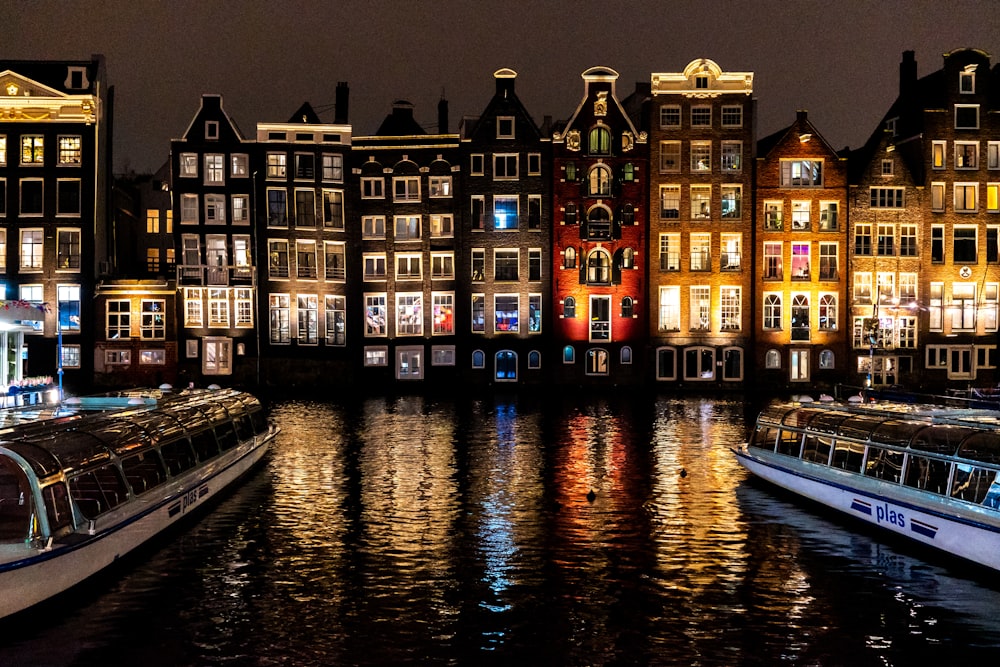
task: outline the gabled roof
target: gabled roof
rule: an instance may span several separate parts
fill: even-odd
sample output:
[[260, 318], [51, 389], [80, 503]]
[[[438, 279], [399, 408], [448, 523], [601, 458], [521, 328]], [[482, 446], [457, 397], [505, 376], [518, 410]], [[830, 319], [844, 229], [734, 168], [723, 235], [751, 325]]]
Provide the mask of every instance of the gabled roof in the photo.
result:
[[630, 117], [621, 104], [615, 91], [615, 82], [620, 74], [611, 68], [598, 66], [587, 69], [581, 75], [585, 82], [585, 93], [571, 117], [560, 129], [560, 134], [564, 135], [568, 130], [572, 129], [583, 107], [591, 96], [591, 85], [597, 83], [604, 83], [610, 85], [610, 96], [615, 108], [617, 108], [622, 117], [628, 125], [630, 130], [638, 140], [639, 134]]
[[323, 124], [316, 113], [308, 102], [304, 102], [288, 121], [289, 124], [293, 124], [297, 123], [314, 125]]
[[416, 121], [413, 116], [413, 104], [405, 100], [395, 100], [393, 104], [392, 112], [386, 116], [374, 136], [407, 136], [426, 135], [427, 133]]
[[[514, 82], [518, 73], [509, 68], [503, 68], [496, 71], [493, 75], [496, 82], [496, 91], [484, 110], [477, 118], [466, 117], [463, 121], [463, 125], [467, 123], [466, 136], [462, 137], [473, 141], [491, 139], [495, 138], [495, 132], [491, 123], [495, 122], [496, 116], [514, 116], [525, 122], [531, 129], [533, 134], [531, 138], [536, 140], [541, 138], [539, 128], [516, 94]], [[485, 132], [488, 136], [484, 137], [480, 134]]]
[[770, 135], [761, 139], [757, 143], [757, 159], [766, 159], [771, 151], [777, 146], [789, 140], [801, 141], [804, 136], [809, 135], [809, 140], [817, 138], [831, 155], [838, 156], [840, 155], [818, 131], [808, 118], [806, 110], [799, 110], [794, 123]]
[[[223, 107], [222, 96], [218, 94], [202, 94], [199, 108], [182, 136], [185, 141], [204, 140], [204, 120], [213, 120], [224, 122], [231, 130], [234, 136], [240, 141], [246, 141], [245, 137]], [[220, 139], [223, 139], [223, 132], [220, 126]]]

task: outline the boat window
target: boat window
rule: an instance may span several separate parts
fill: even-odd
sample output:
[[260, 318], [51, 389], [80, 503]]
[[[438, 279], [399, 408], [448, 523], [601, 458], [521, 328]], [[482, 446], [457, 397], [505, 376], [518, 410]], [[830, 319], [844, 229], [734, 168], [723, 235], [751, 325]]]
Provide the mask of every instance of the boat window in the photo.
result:
[[191, 435], [191, 441], [199, 460], [203, 462], [219, 454], [219, 447], [214, 432], [210, 429]]
[[910, 443], [911, 448], [928, 452], [952, 455], [956, 453], [960, 442], [973, 432], [971, 429], [947, 425], [933, 425], [918, 432]]
[[905, 485], [938, 494], [946, 494], [950, 466], [948, 462], [939, 459], [910, 454], [906, 468], [904, 481]]
[[885, 417], [879, 416], [857, 415], [852, 415], [851, 418], [845, 420], [838, 429], [838, 435], [862, 441], [868, 440], [874, 430], [878, 427], [885, 421]]
[[984, 504], [996, 508], [1000, 502], [1000, 484], [997, 480], [997, 470], [959, 463], [955, 466], [955, 472], [951, 494], [955, 498], [978, 504]]
[[825, 412], [827, 413], [818, 414], [815, 418], [811, 420], [809, 426], [810, 430], [817, 431], [825, 433], [836, 434], [839, 426], [849, 415], [844, 413], [836, 412]]
[[69, 497], [64, 483], [60, 481], [52, 484], [42, 489], [42, 494], [46, 509], [47, 518], [49, 525], [50, 535], [57, 533], [61, 529], [70, 526], [72, 517], [70, 508]]
[[928, 426], [923, 422], [907, 422], [894, 419], [890, 419], [878, 425], [871, 434], [872, 441], [882, 444], [904, 447], [908, 446], [916, 433]]
[[219, 446], [222, 451], [226, 451], [235, 447], [238, 443], [235, 431], [232, 423], [224, 423], [216, 426], [215, 433]]
[[832, 466], [838, 468], [858, 473], [861, 471], [864, 456], [865, 445], [840, 439], [836, 441], [835, 445]]
[[243, 414], [237, 417], [234, 421], [234, 426], [236, 431], [237, 437], [239, 441], [245, 441], [251, 439], [254, 435], [252, 426], [249, 415]]
[[29, 483], [24, 473], [16, 463], [4, 455], [0, 460], [0, 542], [19, 542], [25, 540], [29, 535], [33, 505]]
[[977, 432], [970, 436], [964, 440], [959, 451], [959, 455], [963, 458], [989, 463], [1000, 464], [1000, 433], [992, 432]]
[[267, 432], [268, 428], [266, 419], [262, 410], [258, 409], [250, 413], [255, 433], [259, 435]]
[[783, 424], [792, 427], [804, 428], [810, 424], [814, 418], [824, 415], [823, 410], [816, 408], [800, 408], [787, 414], [783, 420]]
[[757, 428], [751, 443], [752, 446], [761, 448], [770, 451], [774, 451], [775, 445], [779, 430], [773, 427], [762, 426]]
[[113, 465], [107, 465], [84, 473], [70, 480], [71, 495], [85, 518], [91, 519], [116, 507], [127, 499], [127, 493], [124, 481], [117, 467]]
[[810, 461], [823, 464], [828, 464], [830, 460], [830, 455], [833, 443], [832, 439], [827, 437], [819, 437], [808, 433], [805, 437], [802, 453], [802, 459], [806, 461]]
[[23, 457], [30, 465], [32, 470], [38, 478], [43, 478], [60, 471], [62, 467], [59, 462], [52, 453], [45, 449], [29, 442], [21, 441], [17, 442], [5, 442], [3, 445]]
[[168, 471], [171, 476], [176, 476], [189, 469], [195, 465], [195, 457], [189, 441], [186, 437], [161, 444], [160, 451]]
[[877, 447], [870, 447], [865, 471], [865, 475], [891, 482], [898, 483], [900, 480], [904, 456], [903, 452]]
[[783, 454], [795, 457], [799, 457], [801, 450], [802, 433], [796, 431], [782, 430], [777, 443], [777, 452]]
[[154, 451], [148, 451], [123, 458], [121, 464], [127, 480], [134, 494], [140, 494], [157, 486], [166, 480], [166, 472], [163, 464], [158, 454]]

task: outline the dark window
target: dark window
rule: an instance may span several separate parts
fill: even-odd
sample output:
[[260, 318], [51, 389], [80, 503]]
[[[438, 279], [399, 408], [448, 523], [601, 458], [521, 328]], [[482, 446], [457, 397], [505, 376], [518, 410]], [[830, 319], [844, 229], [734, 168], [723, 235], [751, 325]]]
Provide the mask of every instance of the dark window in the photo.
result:
[[932, 228], [931, 255], [932, 262], [939, 263], [944, 262], [944, 229], [941, 227]]
[[969, 228], [954, 228], [953, 254], [953, 258], [955, 262], [968, 263], [974, 263], [977, 261], [976, 244], [976, 230]]

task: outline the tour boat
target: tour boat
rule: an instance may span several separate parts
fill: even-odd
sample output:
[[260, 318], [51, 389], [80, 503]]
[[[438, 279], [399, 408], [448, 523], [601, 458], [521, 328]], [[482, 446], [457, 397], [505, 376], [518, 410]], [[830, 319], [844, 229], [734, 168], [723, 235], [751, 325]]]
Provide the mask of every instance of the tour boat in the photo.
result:
[[760, 413], [749, 441], [734, 450], [740, 463], [754, 475], [784, 489], [885, 530], [993, 570], [1000, 570], [1000, 411], [915, 404], [885, 403], [850, 405], [823, 403], [774, 403]]
[[0, 618], [19, 612], [62, 592], [93, 575], [192, 512], [247, 472], [265, 453], [278, 430], [267, 422], [262, 404], [256, 397], [242, 391], [215, 388], [174, 391], [167, 387], [68, 399], [51, 407], [43, 404], [0, 411]]

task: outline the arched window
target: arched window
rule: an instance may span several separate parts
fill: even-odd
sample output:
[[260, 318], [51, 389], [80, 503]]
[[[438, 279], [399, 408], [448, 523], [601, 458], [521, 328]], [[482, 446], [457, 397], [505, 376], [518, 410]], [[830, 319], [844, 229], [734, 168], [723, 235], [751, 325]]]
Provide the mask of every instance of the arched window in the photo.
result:
[[634, 303], [632, 298], [628, 296], [622, 297], [621, 306], [621, 317], [626, 318], [632, 318], [634, 311]]
[[623, 167], [623, 180], [627, 182], [632, 182], [635, 178], [635, 171], [633, 163], [626, 163]]
[[716, 363], [715, 365], [716, 352], [715, 348], [704, 346], [695, 346], [684, 349], [684, 378], [687, 380], [714, 380], [716, 375]]
[[782, 317], [782, 299], [781, 294], [766, 294], [764, 298], [764, 316], [763, 325], [764, 329], [773, 330], [777, 330], [781, 329]]
[[594, 249], [589, 255], [587, 259], [587, 284], [610, 284], [611, 278], [611, 265], [609, 253], [602, 249]]
[[780, 352], [776, 349], [770, 349], [766, 352], [765, 359], [765, 368], [770, 369], [781, 369], [781, 359]]
[[589, 239], [594, 240], [610, 239], [612, 234], [611, 213], [610, 209], [602, 205], [596, 205], [589, 210], [587, 214], [587, 227], [585, 236]]
[[609, 375], [609, 360], [607, 351], [599, 348], [594, 349], [588, 349], [586, 355], [586, 367], [585, 371], [587, 375]]
[[495, 377], [497, 381], [511, 382], [517, 380], [517, 356], [513, 351], [507, 350], [501, 350], [496, 353], [495, 358]]
[[631, 364], [632, 362], [632, 348], [629, 346], [622, 346], [620, 353], [620, 363], [624, 365]]
[[722, 379], [725, 381], [739, 381], [743, 379], [743, 349], [736, 347], [732, 347], [723, 349], [723, 362], [722, 371], [723, 375]]
[[564, 318], [575, 318], [575, 298], [571, 296], [566, 296], [563, 302], [563, 314]]
[[837, 299], [836, 295], [828, 294], [820, 295], [819, 306], [819, 318], [818, 327], [820, 330], [833, 331], [838, 328], [837, 311]]
[[634, 250], [630, 247], [625, 247], [622, 252], [622, 256], [621, 269], [632, 269], [635, 267], [634, 262]]
[[563, 362], [567, 364], [571, 364], [575, 362], [575, 349], [570, 345], [566, 345], [563, 350]]
[[576, 260], [576, 252], [575, 248], [571, 246], [572, 247], [567, 247], [564, 251], [564, 268], [576, 268], [577, 263]]
[[810, 340], [810, 309], [808, 296], [803, 294], [798, 294], [793, 296], [791, 308], [791, 328], [792, 332], [791, 339], [807, 341]]
[[540, 352], [536, 350], [531, 350], [528, 355], [528, 369], [539, 369], [541, 366], [541, 361]]
[[485, 353], [481, 350], [474, 350], [472, 356], [472, 367], [475, 369], [481, 369], [485, 367]]
[[829, 349], [825, 349], [820, 352], [819, 361], [819, 367], [822, 369], [831, 369], [835, 368], [835, 356], [833, 351]]
[[625, 203], [622, 208], [622, 225], [631, 225], [635, 224], [634, 207], [631, 203]]
[[611, 134], [608, 128], [603, 126], [597, 126], [590, 131], [589, 138], [589, 150], [591, 154], [595, 154], [606, 155], [610, 153], [611, 143]]
[[610, 196], [611, 192], [611, 173], [608, 167], [602, 164], [597, 164], [591, 170], [589, 176], [588, 194], [591, 196]]

